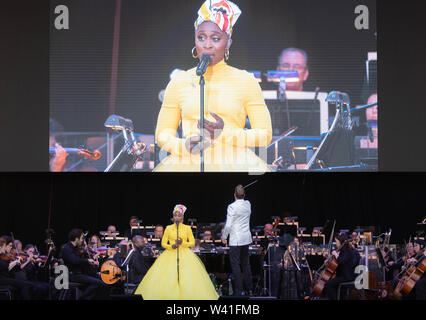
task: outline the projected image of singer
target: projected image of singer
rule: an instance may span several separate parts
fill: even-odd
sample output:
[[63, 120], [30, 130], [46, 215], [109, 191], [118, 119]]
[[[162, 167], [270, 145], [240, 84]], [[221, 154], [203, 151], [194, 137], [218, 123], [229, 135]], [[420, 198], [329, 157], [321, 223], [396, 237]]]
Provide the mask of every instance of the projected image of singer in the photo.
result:
[[183, 205], [175, 205], [173, 212], [173, 218], [174, 224], [167, 226], [164, 232], [161, 243], [162, 247], [166, 249], [157, 259], [148, 271], [134, 294], [141, 294], [144, 300], [218, 300], [218, 295], [208, 274], [201, 260], [189, 249], [195, 245], [195, 240], [190, 226], [183, 224], [184, 214], [187, 208]]
[[[240, 9], [232, 2], [224, 0], [207, 0], [198, 11], [198, 17], [195, 23], [195, 46], [192, 50], [193, 58], [203, 61], [202, 56], [207, 55], [210, 59], [204, 75], [205, 80], [204, 103], [204, 165], [205, 171], [236, 171], [245, 172], [250, 171], [261, 172], [270, 171], [265, 162], [249, 149], [249, 147], [267, 146], [272, 139], [271, 119], [259, 85], [251, 73], [231, 67], [226, 63], [230, 55], [232, 29], [241, 13]], [[159, 147], [171, 154], [165, 158], [153, 171], [200, 171], [200, 77], [196, 74], [197, 68], [193, 68], [187, 71], [178, 72], [167, 86], [163, 103], [158, 118], [155, 137]], [[182, 120], [182, 138], [176, 137], [177, 128]], [[246, 117], [250, 119], [251, 129], [244, 130]]]

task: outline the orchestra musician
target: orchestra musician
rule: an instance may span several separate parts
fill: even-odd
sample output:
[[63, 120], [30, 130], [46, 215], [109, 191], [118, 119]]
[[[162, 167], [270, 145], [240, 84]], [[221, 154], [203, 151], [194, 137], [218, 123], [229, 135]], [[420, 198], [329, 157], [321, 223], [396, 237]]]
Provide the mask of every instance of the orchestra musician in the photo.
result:
[[[248, 200], [244, 200], [245, 192], [242, 185], [235, 186], [234, 197], [235, 201], [227, 207], [227, 215], [225, 227], [222, 234], [222, 241], [227, 244], [227, 239], [229, 235], [229, 254], [233, 278], [235, 282], [235, 295], [246, 295], [246, 293], [251, 295], [252, 287], [252, 278], [249, 260], [249, 246], [252, 242], [252, 236], [250, 230], [251, 205]], [[244, 286], [246, 291], [243, 290], [243, 279], [241, 269], [244, 275]]]
[[299, 79], [297, 82], [287, 82], [287, 90], [292, 91], [304, 91], [304, 82], [308, 79], [309, 75], [308, 62], [308, 57], [306, 51], [302, 49], [296, 48], [285, 48], [282, 52], [278, 60], [277, 71], [297, 71]]
[[146, 273], [148, 269], [148, 265], [144, 255], [143, 251], [146, 245], [147, 245], [143, 237], [139, 235], [135, 235], [132, 239], [133, 249], [134, 247], [134, 252], [132, 256], [129, 261], [129, 282], [139, 284], [142, 280]]
[[134, 235], [138, 234], [144, 236], [142, 237], [146, 237], [144, 230], [145, 229], [137, 230], [132, 229], [132, 227], [136, 227], [139, 226], [139, 218], [136, 216], [131, 216], [129, 219], [129, 226], [131, 227], [124, 232], [124, 237], [128, 238], [129, 240], [133, 238]]
[[360, 260], [360, 256], [357, 250], [352, 247], [349, 236], [346, 232], [342, 232], [335, 237], [337, 251], [333, 250], [332, 254], [337, 260], [338, 266], [336, 270], [336, 277], [331, 279], [327, 281], [324, 288], [324, 292], [328, 299], [333, 300], [337, 300], [337, 293], [338, 287], [340, 283], [353, 281], [355, 278], [355, 269], [358, 264]]
[[399, 283], [398, 274], [395, 278], [392, 274], [396, 272], [400, 273], [405, 270], [409, 260], [415, 256], [416, 254], [413, 243], [410, 240], [406, 245], [405, 247], [406, 253], [400, 257], [400, 258], [395, 261], [389, 261], [388, 263], [389, 273], [390, 273], [393, 280], [393, 285], [395, 286]]
[[22, 262], [22, 258], [18, 255], [14, 255], [12, 252], [13, 242], [10, 236], [2, 236], [0, 239], [0, 286], [6, 286], [11, 288], [15, 292], [17, 298], [20, 298], [24, 300], [30, 300], [34, 298], [34, 286], [31, 282], [15, 278], [15, 274], [16, 270], [20, 270], [19, 266]]
[[44, 260], [35, 252], [35, 245], [29, 244], [25, 246], [24, 252], [27, 256], [20, 266], [23, 274], [26, 280], [30, 281], [33, 285], [36, 299], [47, 299], [49, 295], [49, 283], [41, 281], [40, 282], [38, 278], [38, 274], [41, 269], [40, 267], [42, 262], [47, 262]]
[[[418, 279], [414, 288], [416, 297], [416, 300], [426, 300], [426, 276], [424, 272], [422, 276], [419, 280]], [[426, 253], [426, 244], [425, 240], [417, 239], [416, 238], [414, 249], [419, 257], [413, 261], [411, 262], [415, 264], [423, 259], [425, 259]]]
[[[416, 239], [411, 246], [414, 249], [409, 251], [413, 254], [406, 256], [405, 263], [402, 267], [402, 271], [407, 270], [410, 266], [414, 266], [425, 258], [425, 241], [421, 239]], [[407, 299], [411, 299], [410, 298], [414, 292], [416, 300], [426, 300], [426, 277], [424, 272], [420, 279], [417, 280], [414, 287]], [[396, 279], [395, 283], [396, 285], [400, 279]]]
[[164, 232], [164, 228], [163, 226], [158, 224], [158, 225], [155, 226], [154, 233], [154, 237], [155, 239], [159, 239], [161, 240], [163, 236]]
[[213, 241], [212, 230], [208, 229], [204, 229], [202, 239], [201, 237], [200, 248], [201, 248], [205, 250], [210, 250], [211, 248], [215, 246]]
[[86, 288], [84, 289], [80, 299], [84, 300], [97, 299], [106, 299], [108, 292], [108, 287], [99, 279], [92, 275], [84, 274], [88, 266], [94, 266], [99, 267], [99, 262], [85, 255], [85, 251], [87, 252], [84, 246], [84, 232], [80, 229], [72, 229], [69, 233], [68, 238], [69, 242], [62, 246], [61, 255], [65, 264], [69, 270], [69, 280], [72, 282], [77, 282], [86, 285]]

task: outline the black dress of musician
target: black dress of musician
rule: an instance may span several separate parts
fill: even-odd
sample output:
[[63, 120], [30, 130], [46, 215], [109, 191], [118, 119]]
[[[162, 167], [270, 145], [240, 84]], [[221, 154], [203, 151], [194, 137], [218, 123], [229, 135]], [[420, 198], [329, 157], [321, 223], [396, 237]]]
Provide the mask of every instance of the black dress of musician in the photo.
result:
[[337, 300], [337, 293], [339, 284], [352, 281], [355, 279], [355, 269], [358, 264], [360, 260], [360, 256], [357, 250], [353, 248], [349, 241], [348, 233], [341, 232], [335, 239], [338, 252], [334, 251], [331, 253], [336, 257], [338, 264], [336, 271], [336, 277], [327, 281], [324, 288], [324, 292], [328, 299], [333, 300]]
[[84, 235], [81, 229], [74, 229], [70, 231], [68, 238], [69, 242], [62, 247], [61, 254], [65, 264], [69, 270], [69, 281], [79, 283], [86, 285], [80, 298], [81, 300], [102, 299], [106, 299], [110, 288], [99, 279], [93, 276], [84, 273], [88, 266], [97, 264], [99, 263], [89, 258], [83, 258], [82, 255], [79, 255], [78, 248], [82, 246], [84, 242]]

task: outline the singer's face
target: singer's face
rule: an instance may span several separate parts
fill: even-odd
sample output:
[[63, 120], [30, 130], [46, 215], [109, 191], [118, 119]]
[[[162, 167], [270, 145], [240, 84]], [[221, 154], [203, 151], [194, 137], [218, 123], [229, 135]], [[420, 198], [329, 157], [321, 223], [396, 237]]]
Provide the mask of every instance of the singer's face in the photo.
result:
[[183, 220], [183, 214], [180, 214], [182, 213], [176, 211], [176, 212], [173, 213], [173, 218], [175, 222], [177, 222], [181, 223]]
[[205, 54], [210, 55], [211, 60], [210, 65], [214, 65], [221, 61], [224, 57], [225, 52], [227, 48], [228, 42], [228, 38], [226, 33], [219, 28], [216, 24], [212, 22], [206, 21], [201, 24], [196, 31], [195, 36], [195, 44], [197, 53], [199, 58]]

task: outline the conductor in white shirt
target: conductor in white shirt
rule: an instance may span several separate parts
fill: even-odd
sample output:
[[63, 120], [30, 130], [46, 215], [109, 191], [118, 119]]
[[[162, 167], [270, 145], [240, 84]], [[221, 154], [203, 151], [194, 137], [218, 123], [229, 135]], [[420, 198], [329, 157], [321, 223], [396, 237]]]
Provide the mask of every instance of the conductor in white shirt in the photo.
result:
[[244, 286], [247, 293], [251, 293], [252, 289], [252, 282], [251, 271], [249, 261], [249, 245], [252, 241], [252, 236], [250, 230], [250, 225], [251, 205], [248, 200], [244, 200], [245, 192], [242, 185], [238, 185], [235, 189], [234, 195], [235, 201], [227, 207], [227, 217], [225, 227], [222, 233], [222, 240], [226, 245], [228, 234], [229, 236], [229, 254], [231, 267], [234, 280], [235, 289], [234, 291], [236, 295], [244, 295], [243, 286], [243, 277], [244, 279]]

